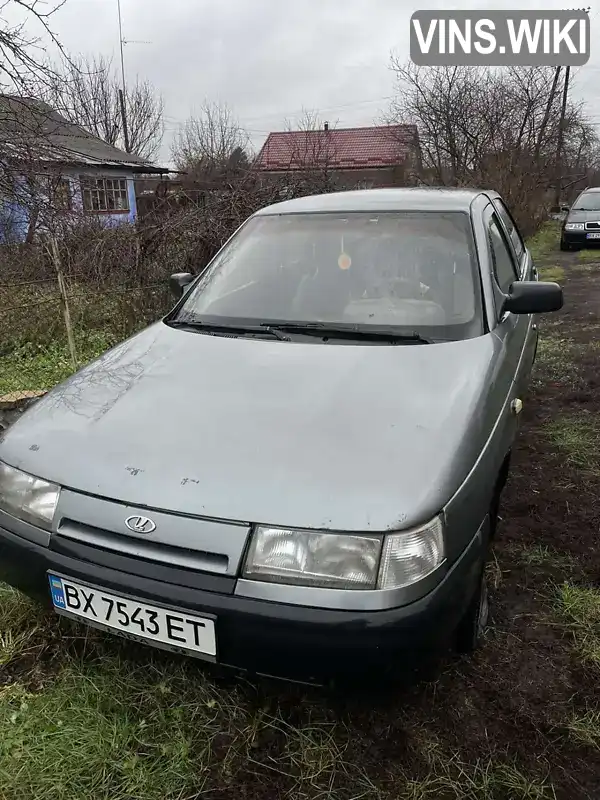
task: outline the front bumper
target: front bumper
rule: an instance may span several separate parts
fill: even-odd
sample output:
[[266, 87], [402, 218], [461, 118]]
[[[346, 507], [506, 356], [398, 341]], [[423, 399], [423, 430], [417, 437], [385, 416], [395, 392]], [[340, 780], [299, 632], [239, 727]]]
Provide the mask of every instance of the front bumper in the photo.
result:
[[568, 231], [563, 229], [561, 236], [564, 242], [570, 245], [586, 246], [600, 245], [600, 239], [588, 239], [586, 234], [591, 233], [600, 234], [600, 230], [596, 231], [579, 230], [577, 231]]
[[447, 643], [476, 589], [482, 565], [481, 535], [477, 535], [435, 589], [416, 602], [394, 609], [368, 612], [322, 609], [244, 598], [239, 596], [187, 587], [128, 573], [60, 554], [0, 527], [0, 579], [29, 595], [50, 604], [47, 576], [48, 569], [77, 581], [103, 587], [109, 592], [131, 596], [150, 603], [216, 617], [217, 662], [259, 673], [302, 679], [320, 679], [340, 673], [362, 672], [369, 669], [398, 668]]

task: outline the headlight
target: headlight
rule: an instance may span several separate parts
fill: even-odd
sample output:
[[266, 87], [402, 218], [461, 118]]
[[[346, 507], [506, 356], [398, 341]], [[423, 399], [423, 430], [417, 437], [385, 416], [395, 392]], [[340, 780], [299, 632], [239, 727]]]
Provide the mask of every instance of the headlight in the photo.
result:
[[282, 529], [270, 527], [258, 527], [253, 535], [243, 571], [246, 579], [329, 588], [352, 589], [388, 589], [399, 588], [417, 582], [435, 570], [444, 559], [443, 525], [437, 516], [431, 523], [416, 529], [382, 536], [358, 535]]
[[570, 223], [566, 223], [565, 226], [565, 230], [575, 231], [576, 230], [584, 230], [585, 224], [583, 223], [572, 222]]
[[253, 535], [244, 570], [244, 578], [282, 583], [302, 584], [329, 588], [362, 589], [374, 589], [376, 580], [382, 541], [377, 537], [346, 535], [308, 531], [295, 531], [275, 528], [259, 527]]
[[428, 524], [408, 531], [387, 535], [384, 544], [379, 575], [378, 588], [387, 589], [404, 587], [414, 583], [426, 577], [438, 567], [444, 559], [444, 546], [443, 525], [440, 517], [436, 517]]
[[41, 527], [50, 530], [59, 495], [59, 487], [44, 480], [35, 477], [0, 462], [0, 509], [14, 516]]

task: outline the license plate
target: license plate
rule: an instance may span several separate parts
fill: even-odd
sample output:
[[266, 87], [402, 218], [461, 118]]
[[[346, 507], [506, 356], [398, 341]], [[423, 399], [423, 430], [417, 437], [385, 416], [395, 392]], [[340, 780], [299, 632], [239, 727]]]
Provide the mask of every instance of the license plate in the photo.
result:
[[48, 577], [53, 605], [57, 612], [76, 617], [93, 625], [119, 633], [129, 638], [206, 657], [216, 657], [215, 620], [190, 614], [182, 610], [174, 610], [150, 605], [138, 600], [114, 595], [101, 589], [80, 584], [67, 578], [49, 573]]
[[595, 232], [593, 233], [587, 233], [586, 239], [600, 239], [600, 232]]

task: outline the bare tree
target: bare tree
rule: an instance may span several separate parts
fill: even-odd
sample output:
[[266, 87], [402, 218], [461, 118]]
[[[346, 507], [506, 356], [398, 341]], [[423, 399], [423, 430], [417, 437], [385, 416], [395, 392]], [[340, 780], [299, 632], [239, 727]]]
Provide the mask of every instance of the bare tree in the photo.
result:
[[392, 66], [398, 81], [398, 89], [386, 121], [415, 123], [418, 129], [423, 182], [441, 185], [485, 185], [499, 190], [509, 201], [525, 228], [532, 228], [550, 200], [549, 188], [558, 180], [566, 185], [580, 178], [596, 155], [598, 139], [593, 128], [586, 119], [583, 106], [569, 103], [565, 120], [562, 156], [557, 175], [556, 156], [560, 116], [557, 72], [552, 68], [534, 67], [497, 70], [462, 67], [422, 67], [392, 59]]
[[[67, 119], [112, 145], [124, 147], [122, 123], [118, 92], [121, 87], [113, 68], [112, 61], [101, 56], [94, 57], [70, 57], [60, 66], [52, 69], [48, 79], [38, 87], [38, 94], [51, 106]], [[125, 99], [130, 151], [150, 161], [158, 152], [164, 131], [163, 118], [163, 99], [150, 82], [136, 77], [135, 81], [126, 87]]]
[[172, 153], [174, 161], [179, 169], [187, 172], [196, 179], [210, 179], [221, 174], [234, 164], [241, 165], [248, 163], [247, 152], [249, 145], [249, 136], [242, 128], [228, 105], [205, 101], [197, 112], [191, 115], [180, 128], [172, 145]]
[[[2, 197], [0, 227], [0, 236], [4, 242], [9, 241], [15, 230], [38, 219], [42, 203], [54, 190], [46, 175], [41, 175], [40, 161], [49, 151], [46, 133], [46, 112], [36, 115], [30, 114], [26, 98], [31, 95], [33, 86], [46, 86], [54, 77], [53, 70], [47, 63], [45, 46], [42, 36], [63, 52], [62, 46], [51, 27], [51, 17], [65, 2], [44, 5], [37, 0], [4, 0], [0, 5], [0, 191]], [[18, 22], [9, 21], [8, 14], [15, 19], [19, 18]]]
[[294, 123], [286, 120], [286, 130], [293, 135], [290, 138], [289, 167], [290, 171], [299, 171], [305, 174], [305, 178], [317, 183], [329, 184], [333, 179], [331, 168], [332, 162], [335, 156], [335, 145], [331, 133], [332, 129], [329, 122], [321, 119], [318, 111], [305, 109], [301, 113], [299, 120]]
[[[31, 33], [31, 26], [37, 24], [38, 30], [63, 52], [63, 48], [49, 24], [52, 16], [67, 0], [59, 0], [46, 6], [37, 0], [4, 0], [0, 4], [0, 86], [3, 91], [9, 91], [20, 94], [26, 94], [32, 83], [44, 82], [48, 80], [52, 71], [48, 68], [45, 58], [46, 49], [39, 35]], [[22, 19], [18, 22], [8, 22], [7, 12], [20, 13]]]

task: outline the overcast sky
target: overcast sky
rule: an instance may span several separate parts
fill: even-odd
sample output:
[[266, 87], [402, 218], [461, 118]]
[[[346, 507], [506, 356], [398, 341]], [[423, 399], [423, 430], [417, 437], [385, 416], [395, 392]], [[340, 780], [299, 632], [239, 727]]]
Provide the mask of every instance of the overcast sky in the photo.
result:
[[[251, 134], [255, 147], [259, 147], [269, 131], [283, 128], [286, 119], [294, 119], [303, 107], [318, 111], [322, 117], [341, 127], [371, 124], [384, 113], [395, 84], [389, 66], [391, 50], [406, 60], [409, 56], [409, 19], [416, 9], [450, 8], [448, 2], [413, 2], [409, 0], [234, 0], [121, 0], [124, 40], [133, 40], [125, 46], [125, 73], [133, 78], [136, 73], [152, 82], [165, 99], [165, 139], [161, 155], [163, 161], [169, 160], [169, 143], [178, 126], [205, 98], [228, 103]], [[69, 0], [52, 18], [52, 27], [68, 52], [113, 56], [117, 65], [119, 52], [117, 0]], [[589, 64], [575, 71], [576, 95], [589, 99], [591, 116], [600, 124], [600, 45], [594, 46], [600, 32], [600, 0], [590, 0], [592, 54]], [[455, 2], [450, 4], [454, 9], [517, 8], [529, 9], [577, 7], [587, 5], [556, 0], [501, 2]]]

